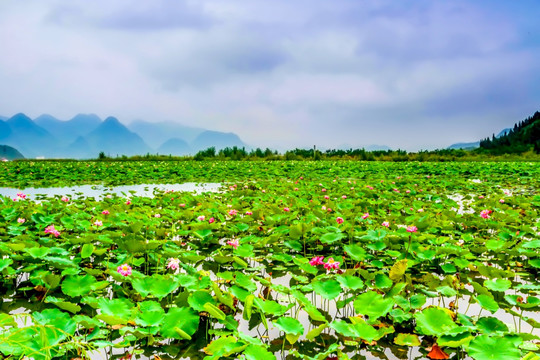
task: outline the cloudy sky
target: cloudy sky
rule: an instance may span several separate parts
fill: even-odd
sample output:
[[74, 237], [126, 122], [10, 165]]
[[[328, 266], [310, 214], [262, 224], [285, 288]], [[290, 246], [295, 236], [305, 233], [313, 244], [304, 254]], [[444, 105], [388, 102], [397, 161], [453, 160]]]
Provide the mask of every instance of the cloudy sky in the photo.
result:
[[216, 130], [236, 133], [247, 143], [255, 146], [281, 148], [313, 146], [334, 147], [346, 144], [354, 147], [381, 144], [409, 150], [441, 148], [455, 142], [474, 141], [510, 126], [540, 109], [540, 2], [536, 0], [503, 1], [367, 0], [79, 0], [1, 0], [0, 6], [0, 115], [8, 116], [22, 111], [33, 118], [45, 113], [67, 120], [78, 113], [95, 113], [102, 117], [113, 115], [126, 124], [138, 118], [149, 121], [169, 121]]

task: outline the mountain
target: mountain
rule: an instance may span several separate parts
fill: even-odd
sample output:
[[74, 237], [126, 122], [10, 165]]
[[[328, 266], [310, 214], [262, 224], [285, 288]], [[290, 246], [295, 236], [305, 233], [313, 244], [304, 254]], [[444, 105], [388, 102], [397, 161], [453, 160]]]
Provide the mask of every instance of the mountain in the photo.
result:
[[11, 136], [12, 131], [9, 125], [6, 121], [0, 119], [0, 141], [9, 138], [10, 134]]
[[0, 116], [0, 121], [4, 121], [8, 120], [8, 117], [2, 116]]
[[241, 148], [246, 146], [242, 141], [236, 134], [232, 133], [227, 133], [207, 130], [198, 135], [192, 143], [191, 146], [194, 151], [198, 151], [206, 149], [210, 147], [215, 147], [216, 150], [223, 149], [223, 148], [236, 146]]
[[140, 135], [147, 144], [154, 148], [157, 148], [171, 138], [176, 138], [181, 139], [189, 143], [193, 141], [198, 135], [204, 131], [204, 129], [200, 128], [185, 126], [180, 124], [164, 122], [159, 122], [153, 123], [140, 120], [136, 120], [129, 124], [128, 128], [132, 131]]
[[491, 136], [480, 141], [480, 148], [485, 151], [496, 154], [509, 153], [520, 153], [532, 150], [540, 154], [540, 112], [536, 111], [533, 115], [518, 123], [505, 134], [499, 137]]
[[385, 145], [378, 145], [375, 144], [365, 147], [366, 152], [367, 151], [386, 151], [391, 150], [391, 148]]
[[99, 155], [99, 151], [96, 153], [85, 138], [79, 135], [76, 140], [69, 145], [64, 149], [64, 158], [85, 159], [95, 158]]
[[477, 142], [461, 143], [456, 143], [451, 145], [446, 149], [458, 149], [469, 150], [474, 149], [479, 147], [480, 142], [478, 140]]
[[148, 145], [143, 140], [140, 136], [135, 133], [130, 131], [114, 117], [108, 117], [94, 130], [84, 137], [93, 151], [95, 151], [95, 158], [102, 151], [107, 155], [113, 157], [123, 155], [129, 156], [146, 154], [152, 151]]
[[102, 121], [96, 114], [79, 114], [67, 121], [59, 120], [48, 114], [43, 114], [34, 120], [35, 123], [55, 135], [63, 146], [70, 144], [80, 136], [85, 136], [100, 125]]
[[12, 147], [5, 145], [0, 145], [0, 160], [7, 160], [24, 159], [24, 156], [16, 149]]
[[22, 113], [19, 113], [10, 118], [1, 125], [0, 126], [6, 132], [5, 124], [9, 127], [8, 134], [7, 136], [2, 136], [1, 141], [5, 144], [16, 148], [28, 157], [45, 156], [51, 156], [57, 149], [57, 140], [53, 135], [43, 128], [34, 123], [29, 117]]
[[171, 138], [164, 143], [158, 148], [157, 153], [160, 154], [168, 155], [181, 156], [188, 155], [193, 153], [190, 147], [187, 142], [181, 139], [177, 138]]
[[[471, 150], [480, 147], [480, 141], [475, 141], [477, 142], [470, 142], [456, 143], [451, 145], [446, 148], [448, 149], [456, 149]], [[506, 135], [512, 131], [512, 129], [510, 128], [506, 128], [499, 132], [500, 133], [494, 137], [499, 138]]]

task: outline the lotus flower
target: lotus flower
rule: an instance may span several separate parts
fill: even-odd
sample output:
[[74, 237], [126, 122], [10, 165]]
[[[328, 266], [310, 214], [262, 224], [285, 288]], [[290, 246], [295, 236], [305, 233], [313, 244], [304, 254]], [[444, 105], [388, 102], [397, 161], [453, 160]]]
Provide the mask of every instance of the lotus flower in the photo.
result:
[[196, 218], [200, 221], [204, 221], [205, 220], [205, 216], [203, 215], [201, 215]]
[[167, 265], [167, 269], [177, 270], [179, 269], [179, 265], [180, 261], [178, 258], [169, 258], [168, 261]]
[[338, 224], [342, 224], [344, 221], [345, 220], [341, 217], [337, 217], [336, 220], [336, 221]]
[[313, 266], [324, 265], [323, 259], [325, 258], [322, 256], [314, 256], [309, 262], [309, 264]]
[[102, 221], [101, 220], [97, 220], [92, 224], [98, 227], [103, 225]]
[[21, 224], [25, 223], [26, 219], [24, 218], [19, 218], [18, 217], [17, 222]]
[[369, 213], [365, 213], [362, 215], [362, 219], [367, 219], [369, 217]]
[[60, 236], [60, 232], [59, 231], [55, 229], [54, 225], [49, 225], [51, 226], [46, 227], [44, 232], [46, 233], [44, 234], [52, 234], [56, 237]]
[[235, 248], [236, 249], [239, 245], [239, 240], [237, 239], [232, 239], [227, 241], [227, 244]]
[[128, 276], [132, 274], [132, 268], [127, 264], [123, 264], [117, 268], [117, 272], [124, 276]]
[[214, 222], [215, 222], [215, 220], [212, 216], [208, 221], [210, 224]]
[[391, 224], [387, 221], [385, 221], [380, 225], [387, 227], [391, 226], [389, 225]]
[[485, 209], [480, 212], [480, 216], [485, 219], [489, 219], [490, 217], [490, 215], [492, 211], [490, 210]]
[[335, 270], [339, 269], [340, 264], [341, 263], [336, 261], [332, 258], [329, 258], [327, 262], [324, 264], [324, 268], [328, 270], [330, 270], [335, 269]]
[[418, 232], [416, 231], [418, 230], [416, 226], [412, 225], [408, 226], [407, 225], [406, 231], [412, 233]]
[[104, 215], [108, 215], [111, 213], [107, 210], [103, 210], [102, 213]]

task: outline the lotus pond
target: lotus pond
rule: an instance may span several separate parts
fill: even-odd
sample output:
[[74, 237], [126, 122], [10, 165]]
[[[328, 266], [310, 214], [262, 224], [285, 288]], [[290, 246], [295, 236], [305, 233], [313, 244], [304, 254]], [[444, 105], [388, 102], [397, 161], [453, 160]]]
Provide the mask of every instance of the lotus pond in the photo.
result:
[[[540, 167], [533, 163], [383, 163], [349, 162], [48, 162], [12, 162], [0, 164], [0, 186], [6, 187], [0, 195], [0, 300], [0, 354], [1, 358], [66, 359], [120, 358], [125, 359], [517, 359], [540, 360]], [[223, 184], [217, 193], [154, 189], [152, 196], [141, 196], [126, 191], [101, 197], [67, 192], [37, 199], [21, 191], [28, 187], [69, 186], [83, 185], [180, 184], [190, 182]]]

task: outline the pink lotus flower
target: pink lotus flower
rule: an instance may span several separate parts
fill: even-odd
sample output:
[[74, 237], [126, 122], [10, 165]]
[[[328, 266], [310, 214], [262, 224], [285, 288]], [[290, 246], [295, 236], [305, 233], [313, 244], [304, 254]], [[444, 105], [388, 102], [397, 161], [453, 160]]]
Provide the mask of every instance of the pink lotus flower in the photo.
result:
[[246, 211], [245, 215], [253, 215], [252, 211]]
[[324, 199], [328, 200], [330, 198], [328, 197], [330, 196], [326, 195], [325, 194]]
[[236, 249], [239, 245], [239, 240], [237, 239], [232, 239], [227, 241], [227, 244], [235, 248]]
[[296, 187], [295, 189], [294, 187], [294, 191], [298, 191], [300, 189]]
[[131, 205], [133, 203], [129, 200], [127, 200], [125, 204], [127, 205]]
[[324, 268], [328, 270], [330, 270], [335, 269], [335, 270], [339, 269], [340, 264], [341, 263], [336, 261], [332, 258], [329, 258], [327, 262], [324, 264]]
[[167, 265], [167, 269], [177, 270], [179, 269], [179, 265], [180, 261], [178, 258], [169, 258], [168, 261]]
[[233, 209], [232, 209], [227, 213], [231, 216], [233, 216], [237, 215], [237, 210]]
[[479, 195], [478, 198], [480, 199], [484, 199], [484, 196], [483, 195]]
[[265, 193], [267, 192], [263, 189], [262, 192]]
[[425, 209], [421, 208], [416, 211], [418, 212], [424, 212], [424, 210]]
[[327, 207], [323, 205], [321, 208], [322, 210], [326, 210], [327, 208]]
[[47, 234], [51, 234], [55, 236], [56, 237], [60, 236], [60, 232], [59, 231], [55, 229], [54, 225], [49, 225], [51, 226], [46, 227], [44, 231], [46, 235]]
[[103, 210], [102, 213], [104, 215], [108, 215], [111, 213], [107, 210]]
[[310, 265], [313, 266], [324, 265], [323, 259], [325, 258], [322, 256], [314, 256], [309, 262]]
[[162, 215], [158, 213], [153, 216], [156, 218], [160, 218], [161, 216]]
[[214, 222], [215, 222], [215, 220], [212, 216], [208, 221], [210, 224]]
[[117, 272], [126, 277], [132, 274], [132, 268], [127, 264], [123, 264], [117, 268]]
[[300, 178], [300, 180], [303, 180], [304, 179], [302, 175]]
[[178, 205], [180, 206], [178, 207], [184, 207], [187, 205], [183, 203], [182, 203]]
[[407, 194], [411, 192], [410, 190], [406, 190], [406, 192]]
[[418, 230], [416, 226], [412, 225], [408, 226], [407, 225], [406, 231], [412, 233], [417, 232], [417, 230]]
[[21, 199], [25, 199], [27, 195], [21, 192], [18, 192], [16, 195], [17, 197]]
[[201, 215], [196, 218], [200, 221], [204, 221], [205, 220], [205, 216], [203, 215]]
[[324, 192], [328, 191], [324, 188], [320, 191]]
[[344, 221], [345, 220], [341, 217], [337, 217], [336, 220], [336, 221], [338, 224], [342, 224]]
[[501, 204], [505, 202], [505, 200], [504, 199], [500, 199], [499, 201]]
[[332, 209], [331, 208], [327, 208], [327, 212], [332, 212]]
[[380, 225], [387, 227], [391, 226], [389, 225], [391, 224], [387, 221], [385, 221]]
[[490, 213], [491, 215], [492, 211], [485, 209], [480, 212], [480, 216], [485, 219], [489, 219], [490, 217]]
[[21, 224], [25, 223], [26, 219], [24, 218], [19, 218], [18, 217], [17, 222]]
[[283, 210], [286, 212], [289, 212], [291, 210], [287, 207], [286, 206]]
[[98, 227], [103, 225], [102, 221], [98, 220], [97, 220], [92, 224]]
[[344, 195], [343, 194], [342, 199], [347, 199], [347, 197], [348, 196]]
[[69, 198], [65, 196], [62, 196], [61, 201], [66, 202], [70, 201], [69, 200]]
[[369, 213], [365, 213], [362, 215], [362, 219], [367, 219], [369, 217]]

